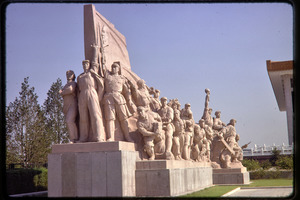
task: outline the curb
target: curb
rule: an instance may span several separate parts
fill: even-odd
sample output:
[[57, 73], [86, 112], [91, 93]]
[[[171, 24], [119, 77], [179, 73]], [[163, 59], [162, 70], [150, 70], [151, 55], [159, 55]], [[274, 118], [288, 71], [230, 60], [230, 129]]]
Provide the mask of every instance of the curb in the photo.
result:
[[38, 192], [26, 193], [19, 194], [9, 195], [9, 197], [36, 197], [42, 195], [44, 195], [48, 193], [48, 191], [42, 191]]
[[221, 196], [222, 197], [226, 197], [240, 190], [241, 188], [242, 187], [238, 187], [228, 192]]
[[244, 190], [245, 189], [274, 189], [279, 188], [277, 189], [284, 188], [293, 188], [293, 186], [265, 186], [261, 187], [246, 187], [240, 188]]

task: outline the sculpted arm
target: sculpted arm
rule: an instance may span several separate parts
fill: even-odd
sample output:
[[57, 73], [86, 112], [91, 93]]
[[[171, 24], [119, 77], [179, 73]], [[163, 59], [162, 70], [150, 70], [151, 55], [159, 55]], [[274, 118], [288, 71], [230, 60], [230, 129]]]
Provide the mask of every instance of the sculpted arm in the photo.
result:
[[174, 112], [172, 108], [169, 108], [167, 114], [168, 122], [172, 122], [174, 118]]
[[122, 93], [127, 101], [130, 102], [131, 102], [131, 91], [129, 87], [129, 84], [125, 77], [123, 77], [125, 80], [123, 85], [123, 89]]
[[149, 131], [146, 130], [141, 123], [139, 123], [137, 124], [138, 130], [143, 136], [155, 136], [156, 134], [156, 133]]
[[162, 121], [160, 115], [156, 113], [155, 112], [154, 118], [156, 121], [161, 122]]
[[75, 94], [76, 90], [76, 83], [75, 82], [71, 84], [70, 84], [66, 87], [67, 86], [64, 87], [60, 94], [63, 96], [65, 95], [72, 94], [72, 93]]

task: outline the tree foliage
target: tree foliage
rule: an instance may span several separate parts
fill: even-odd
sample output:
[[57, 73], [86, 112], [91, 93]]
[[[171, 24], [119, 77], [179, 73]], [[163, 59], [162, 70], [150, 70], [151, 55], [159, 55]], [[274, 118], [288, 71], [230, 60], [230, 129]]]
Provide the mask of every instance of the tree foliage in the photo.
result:
[[51, 139], [52, 144], [57, 144], [66, 143], [69, 141], [68, 136], [66, 125], [64, 117], [62, 110], [63, 110], [63, 99], [59, 93], [59, 90], [63, 89], [62, 88], [62, 82], [60, 78], [58, 78], [57, 81], [52, 84], [47, 94], [47, 98], [43, 104], [43, 108], [45, 113], [46, 121], [47, 131]]
[[30, 87], [28, 82], [29, 78], [28, 76], [24, 81], [21, 86], [21, 90], [18, 97], [12, 102], [8, 106], [6, 110], [6, 122], [7, 156], [7, 164], [12, 163], [19, 162], [24, 164], [25, 167], [29, 163], [44, 163], [48, 159], [44, 155], [48, 153], [50, 149], [49, 139], [46, 131], [45, 130], [45, 119], [43, 111], [38, 103], [38, 97], [34, 90], [34, 87]]

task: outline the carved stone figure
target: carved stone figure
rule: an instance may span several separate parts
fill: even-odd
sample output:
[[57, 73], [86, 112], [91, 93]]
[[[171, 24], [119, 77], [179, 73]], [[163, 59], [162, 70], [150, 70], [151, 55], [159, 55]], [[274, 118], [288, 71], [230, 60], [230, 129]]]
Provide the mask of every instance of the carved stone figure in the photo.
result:
[[[202, 144], [203, 144], [201, 153], [202, 159], [203, 160], [210, 161], [210, 157], [211, 145], [213, 136], [213, 132], [209, 125], [206, 125], [204, 120], [202, 119], [200, 120], [199, 121], [200, 128], [203, 132], [204, 130], [205, 137], [203, 137], [203, 141]], [[204, 158], [205, 156], [205, 160]]]
[[136, 106], [141, 106], [145, 107], [147, 111], [150, 110], [150, 104], [152, 100], [151, 99], [151, 95], [150, 95], [144, 80], [141, 79], [137, 81], [137, 84], [138, 88], [135, 88], [133, 84], [132, 87], [132, 95], [135, 100]]
[[182, 158], [186, 160], [190, 160], [190, 154], [191, 148], [193, 141], [193, 137], [194, 127], [193, 123], [190, 120], [186, 120], [186, 124], [185, 124], [186, 126], [184, 136], [184, 142], [182, 154]]
[[216, 118], [213, 119], [213, 130], [220, 131], [221, 131], [222, 128], [226, 126], [226, 124], [222, 122], [220, 118], [221, 114], [221, 111], [216, 111], [215, 114]]
[[100, 102], [103, 94], [104, 85], [103, 87], [103, 81], [100, 76], [91, 69], [90, 70], [90, 65], [89, 60], [85, 60], [82, 62], [84, 73], [80, 74], [77, 78], [78, 94], [78, 102], [80, 118], [79, 124], [80, 132], [80, 137], [79, 142], [95, 141], [94, 142], [104, 141], [103, 137], [100, 135], [104, 132], [104, 128], [102, 120], [102, 115], [99, 102]]
[[205, 125], [206, 124], [212, 128], [213, 124], [213, 119], [211, 115], [212, 110], [213, 109], [209, 108], [209, 103], [210, 91], [207, 87], [207, 89], [205, 89], [206, 96], [205, 101], [205, 105], [203, 114], [202, 119], [206, 120], [205, 121]]
[[59, 91], [60, 95], [63, 97], [64, 103], [63, 108], [63, 112], [65, 116], [65, 119], [67, 126], [70, 142], [71, 143], [75, 143], [78, 139], [78, 129], [76, 123], [76, 118], [78, 114], [78, 104], [76, 91], [77, 89], [77, 85], [75, 81], [76, 76], [72, 70], [68, 70], [66, 73], [67, 83], [63, 88], [63, 89]]
[[191, 147], [191, 159], [198, 161], [201, 161], [200, 156], [200, 149], [201, 151], [203, 144], [202, 146], [203, 139], [205, 136], [205, 132], [203, 128], [202, 130], [198, 124], [194, 124], [194, 130], [193, 145]]
[[200, 159], [201, 161], [210, 162], [210, 144], [206, 137], [204, 137], [202, 141], [202, 146], [200, 154]]
[[189, 121], [193, 124], [194, 124], [193, 114], [191, 110], [191, 105], [188, 103], [186, 103], [185, 106], [181, 111], [181, 119], [185, 120], [184, 121], [184, 122]]
[[103, 100], [104, 106], [106, 125], [106, 129], [107, 137], [108, 141], [114, 141], [115, 120], [118, 120], [125, 138], [129, 142], [134, 142], [129, 135], [128, 118], [131, 114], [128, 108], [127, 103], [131, 106], [135, 106], [134, 105], [131, 99], [130, 90], [128, 87], [127, 81], [125, 77], [121, 75], [120, 69], [120, 65], [116, 62], [111, 65], [111, 72], [105, 70], [105, 92]]
[[[143, 134], [144, 146], [144, 150], [147, 154], [149, 156], [149, 160], [154, 160], [155, 158], [155, 153], [163, 153], [161, 152], [155, 152], [155, 150], [162, 148], [160, 147], [154, 148], [155, 145], [162, 145], [158, 142], [163, 140], [162, 135], [162, 131], [161, 126], [162, 128], [161, 120], [160, 116], [157, 113], [146, 111], [146, 107], [140, 106], [137, 109], [138, 115], [139, 117], [137, 122], [137, 126], [139, 133]], [[154, 145], [154, 141], [155, 139], [155, 143]]]
[[154, 90], [153, 86], [152, 88], [151, 86], [150, 91], [149, 93], [154, 96], [151, 97], [151, 104], [150, 104], [152, 111], [157, 112], [161, 107], [161, 103], [159, 98], [160, 94], [160, 91], [157, 89]]
[[172, 123], [171, 123], [174, 117], [173, 110], [172, 108], [167, 105], [167, 99], [166, 97], [162, 97], [161, 100], [162, 107], [158, 110], [158, 113], [161, 117], [163, 125], [163, 129], [165, 132], [165, 147], [166, 159], [170, 160], [173, 159], [174, 159], [174, 157], [171, 151], [172, 146], [173, 130]]
[[172, 107], [174, 114], [174, 118], [172, 122], [173, 124], [174, 130], [173, 137], [173, 141], [172, 152], [176, 160], [182, 160], [181, 155], [183, 145], [184, 137], [184, 124], [181, 118], [180, 117], [180, 112], [177, 107], [177, 104], [173, 102]]

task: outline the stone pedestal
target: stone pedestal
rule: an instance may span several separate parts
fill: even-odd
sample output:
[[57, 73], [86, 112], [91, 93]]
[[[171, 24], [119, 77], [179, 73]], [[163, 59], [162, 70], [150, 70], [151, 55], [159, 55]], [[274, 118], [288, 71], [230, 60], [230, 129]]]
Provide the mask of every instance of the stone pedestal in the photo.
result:
[[213, 169], [213, 183], [214, 185], [233, 184], [248, 184], [250, 183], [249, 172], [248, 173], [246, 167], [241, 167], [243, 168], [238, 168], [220, 169]]
[[210, 167], [210, 163], [201, 163], [189, 161], [165, 160], [154, 160], [152, 161], [137, 161], [136, 166], [136, 196], [154, 197], [161, 196], [176, 196], [194, 192], [203, 189], [207, 187], [212, 186], [212, 168]]
[[48, 155], [48, 197], [99, 197], [103, 196], [112, 197], [136, 196], [135, 181], [135, 177], [136, 161], [138, 156], [134, 143], [118, 141], [119, 142], [108, 142], [96, 143], [98, 142], [52, 145], [52, 153]]

